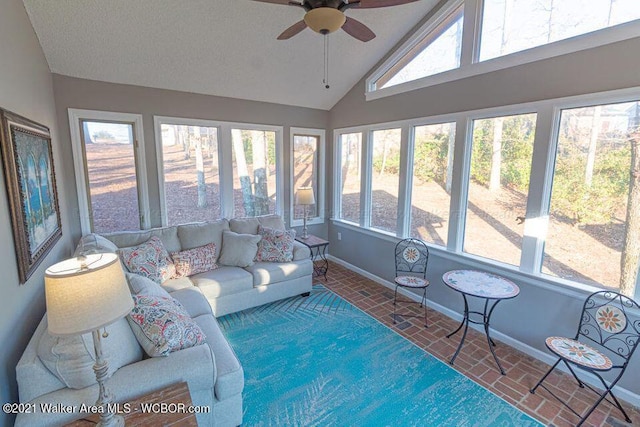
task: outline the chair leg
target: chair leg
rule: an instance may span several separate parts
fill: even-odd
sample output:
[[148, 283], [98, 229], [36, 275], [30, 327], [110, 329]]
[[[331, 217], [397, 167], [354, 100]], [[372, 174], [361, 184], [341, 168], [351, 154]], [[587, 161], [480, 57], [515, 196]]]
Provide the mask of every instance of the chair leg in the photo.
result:
[[428, 329], [427, 313], [426, 294], [427, 290], [424, 287], [422, 301], [421, 305], [423, 305], [424, 313], [425, 325]]
[[575, 372], [571, 367], [565, 360], [564, 362], [565, 364], [573, 376], [576, 381], [577, 381], [578, 385], [580, 388], [584, 388], [584, 384], [578, 377]]
[[556, 362], [545, 374], [538, 382], [530, 391], [530, 393], [535, 394], [536, 389], [541, 385], [548, 376], [556, 367], [560, 362], [563, 359], [558, 359]]
[[393, 324], [396, 324], [396, 305], [397, 295], [398, 285], [396, 285], [394, 293], [394, 299], [393, 304], [394, 308], [393, 315]]

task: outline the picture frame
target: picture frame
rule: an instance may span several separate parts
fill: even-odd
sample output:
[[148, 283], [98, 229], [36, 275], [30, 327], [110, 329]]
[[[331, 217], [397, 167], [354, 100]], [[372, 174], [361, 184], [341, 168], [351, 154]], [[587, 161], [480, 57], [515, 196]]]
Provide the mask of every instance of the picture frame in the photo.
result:
[[25, 283], [55, 244], [62, 237], [62, 232], [50, 133], [49, 128], [12, 112], [0, 108], [0, 137], [5, 183], [9, 204], [20, 284]]

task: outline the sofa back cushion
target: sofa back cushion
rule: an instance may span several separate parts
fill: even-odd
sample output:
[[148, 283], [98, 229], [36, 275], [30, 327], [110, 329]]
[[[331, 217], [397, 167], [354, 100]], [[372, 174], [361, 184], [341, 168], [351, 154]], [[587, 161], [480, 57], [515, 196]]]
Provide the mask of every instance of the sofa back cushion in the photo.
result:
[[187, 250], [206, 245], [210, 243], [214, 243], [218, 249], [218, 254], [220, 249], [222, 246], [222, 235], [223, 231], [229, 230], [229, 221], [226, 219], [222, 219], [217, 221], [212, 221], [180, 225], [177, 228], [177, 233], [181, 246], [181, 250]]
[[152, 237], [158, 237], [169, 252], [178, 251], [182, 249], [178, 235], [176, 226], [172, 226], [140, 231], [130, 231], [109, 233], [101, 234], [106, 238], [115, 244], [119, 248], [135, 246], [147, 241]]
[[76, 257], [80, 255], [86, 255], [100, 253], [109, 253], [107, 252], [115, 253], [118, 248], [114, 243], [102, 236], [94, 233], [84, 236], [80, 239], [73, 256]]
[[[38, 344], [37, 353], [39, 358], [49, 371], [68, 387], [72, 389], [81, 389], [97, 383], [93, 367], [95, 360], [95, 356], [92, 333], [80, 335], [59, 337], [50, 335], [46, 330], [41, 337]], [[142, 350], [135, 337], [126, 319], [122, 318], [106, 328], [109, 336], [101, 339], [102, 344], [103, 356], [108, 361], [109, 377], [121, 367], [142, 360], [143, 355]]]
[[231, 231], [241, 234], [258, 234], [258, 226], [261, 225], [264, 227], [285, 231], [284, 221], [280, 215], [272, 214], [273, 215], [268, 215], [253, 217], [236, 218], [229, 220], [229, 224]]

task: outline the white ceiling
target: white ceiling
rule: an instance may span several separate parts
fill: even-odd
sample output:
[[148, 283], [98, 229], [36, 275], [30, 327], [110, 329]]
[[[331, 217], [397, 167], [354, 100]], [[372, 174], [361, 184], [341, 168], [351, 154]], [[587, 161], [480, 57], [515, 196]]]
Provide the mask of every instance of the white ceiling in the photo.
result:
[[23, 0], [52, 72], [73, 77], [308, 107], [329, 110], [436, 4], [437, 0], [422, 0], [406, 5], [378, 9], [348, 10], [346, 14], [368, 25], [378, 36], [365, 44], [340, 31], [330, 35], [330, 90], [323, 86], [323, 37], [309, 29], [286, 41], [277, 41], [276, 37], [285, 29], [303, 18], [302, 8], [240, 0]]

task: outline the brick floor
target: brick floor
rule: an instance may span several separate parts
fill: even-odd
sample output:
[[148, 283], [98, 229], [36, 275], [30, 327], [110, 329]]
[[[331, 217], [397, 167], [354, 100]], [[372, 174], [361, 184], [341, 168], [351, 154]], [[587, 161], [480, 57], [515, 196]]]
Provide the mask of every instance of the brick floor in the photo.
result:
[[[464, 346], [455, 363], [455, 369], [546, 425], [555, 427], [575, 425], [580, 419], [551, 397], [548, 392], [540, 387], [534, 395], [528, 391], [548, 369], [547, 365], [497, 340], [496, 352], [507, 375], [500, 375], [488, 348], [485, 335], [470, 328]], [[448, 362], [459, 343], [460, 332], [449, 340], [445, 336], [458, 326], [458, 322], [434, 310], [428, 312], [429, 327], [425, 329], [423, 317], [401, 317], [393, 324], [393, 291], [332, 261], [326, 281], [321, 277], [315, 279], [345, 299], [439, 359]], [[579, 409], [587, 408], [595, 395], [577, 387], [571, 376], [556, 370], [544, 383], [555, 393], [570, 401]], [[583, 426], [611, 426], [640, 425], [640, 409], [622, 403], [632, 420], [632, 424], [626, 423], [620, 411], [605, 401], [595, 410]], [[407, 313], [422, 314], [417, 304], [401, 308]]]

